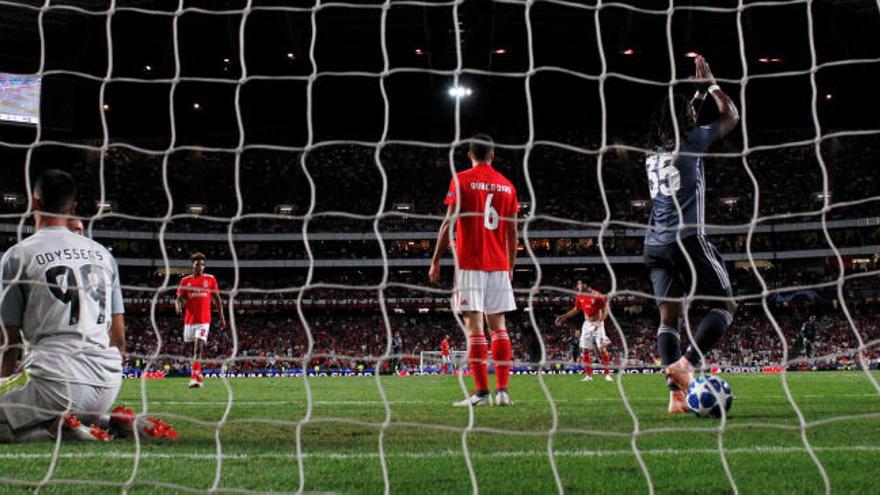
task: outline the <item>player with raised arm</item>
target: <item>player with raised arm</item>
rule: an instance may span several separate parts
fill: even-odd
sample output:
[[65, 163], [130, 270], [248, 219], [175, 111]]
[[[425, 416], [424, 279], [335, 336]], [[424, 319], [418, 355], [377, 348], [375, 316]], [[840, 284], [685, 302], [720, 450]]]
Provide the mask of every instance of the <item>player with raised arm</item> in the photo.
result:
[[454, 176], [450, 183], [445, 202], [448, 207], [447, 214], [440, 228], [428, 277], [433, 284], [440, 281], [440, 259], [449, 247], [451, 224], [455, 221], [455, 254], [457, 264], [453, 309], [462, 314], [468, 342], [468, 362], [475, 381], [475, 392], [466, 399], [455, 403], [455, 407], [492, 406], [488, 383], [488, 345], [484, 332], [484, 316], [490, 332], [496, 380], [495, 403], [500, 406], [512, 405], [508, 391], [511, 357], [511, 343], [507, 332], [504, 313], [516, 308], [511, 282], [513, 275], [517, 244], [517, 227], [516, 218], [519, 208], [515, 189], [510, 181], [492, 167], [494, 156], [494, 144], [489, 136], [480, 133], [471, 139], [468, 156], [473, 167]]
[[181, 279], [177, 293], [176, 304], [176, 310], [178, 314], [184, 313], [184, 343], [193, 342], [193, 363], [191, 369], [191, 379], [189, 383], [189, 388], [199, 388], [203, 386], [202, 369], [202, 362], [210, 328], [212, 308], [212, 302], [216, 302], [220, 318], [220, 328], [225, 330], [226, 324], [222, 300], [219, 294], [219, 287], [214, 275], [205, 274], [206, 256], [199, 252], [191, 254], [192, 274]]
[[[129, 408], [116, 408], [113, 419], [107, 414], [120, 389], [122, 377], [122, 356], [125, 351], [125, 321], [118, 266], [105, 246], [68, 230], [68, 218], [74, 214], [77, 187], [71, 174], [58, 170], [48, 170], [35, 183], [33, 199], [35, 234], [8, 249], [0, 261], [0, 319], [5, 347], [0, 370], [0, 442], [19, 442], [45, 440], [55, 437], [62, 420], [62, 437], [90, 441], [106, 441], [112, 438], [98, 422], [126, 433], [131, 431], [134, 414]], [[154, 436], [159, 428], [163, 436], [177, 434], [167, 425], [152, 418], [140, 418], [137, 423], [142, 436]], [[18, 367], [22, 349], [27, 349], [20, 371]]]
[[[669, 101], [655, 117], [647, 147], [649, 151], [645, 160], [652, 206], [645, 238], [644, 259], [650, 273], [654, 295], [660, 311], [657, 345], [670, 394], [669, 414], [687, 413], [686, 391], [693, 378], [694, 371], [702, 366], [701, 356], [709, 353], [732, 322], [736, 306], [732, 299], [732, 288], [724, 263], [718, 251], [707, 241], [705, 229], [705, 195], [706, 183], [702, 153], [736, 127], [740, 118], [736, 106], [717, 84], [705, 58], [695, 57], [695, 78], [710, 85], [704, 90], [698, 90], [691, 101], [678, 103], [678, 115], [670, 116], [667, 112]], [[710, 309], [700, 322], [694, 335], [694, 341], [685, 354], [681, 355], [679, 328], [683, 297], [690, 294], [692, 282], [691, 262], [696, 279], [696, 296], [712, 298], [705, 300]], [[699, 109], [708, 92], [719, 110], [719, 118], [709, 125], [697, 126]], [[678, 144], [671, 118], [676, 119], [682, 140]]]
[[578, 293], [575, 299], [574, 307], [567, 312], [556, 317], [555, 322], [556, 326], [562, 326], [566, 320], [575, 317], [578, 313], [583, 312], [585, 318], [581, 331], [579, 344], [582, 354], [581, 358], [584, 366], [585, 377], [582, 381], [587, 382], [592, 381], [592, 360], [591, 351], [598, 351], [603, 368], [603, 372], [606, 381], [612, 381], [609, 367], [611, 359], [606, 347], [610, 341], [605, 333], [604, 321], [607, 317], [607, 300], [601, 293], [591, 288], [583, 280], [578, 280], [576, 286]]
[[445, 374], [450, 373], [451, 362], [450, 355], [450, 351], [449, 336], [446, 334], [441, 342], [441, 349], [442, 373]]

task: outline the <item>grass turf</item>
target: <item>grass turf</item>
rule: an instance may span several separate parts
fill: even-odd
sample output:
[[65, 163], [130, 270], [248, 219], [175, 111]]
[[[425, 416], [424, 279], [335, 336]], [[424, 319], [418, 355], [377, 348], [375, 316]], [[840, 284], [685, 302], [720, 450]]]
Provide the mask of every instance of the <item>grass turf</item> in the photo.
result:
[[[567, 493], [647, 493], [648, 481], [633, 450], [636, 446], [657, 493], [733, 493], [718, 450], [721, 440], [733, 479], [741, 493], [824, 493], [823, 476], [805, 448], [797, 414], [786, 397], [779, 375], [725, 375], [737, 396], [723, 435], [719, 438], [719, 421], [665, 415], [666, 395], [661, 377], [628, 375], [620, 382], [581, 383], [578, 376], [543, 376], [555, 406], [556, 433], [549, 445], [547, 432], [554, 426], [554, 412], [536, 375], [511, 377], [513, 408], [474, 409], [473, 429], [466, 438], [475, 479], [481, 493], [554, 493], [556, 489], [548, 447], [555, 453], [555, 466], [562, 486]], [[229, 390], [221, 380], [209, 380], [202, 390], [187, 390], [185, 380], [152, 380], [145, 383], [149, 412], [173, 423], [182, 437], [174, 444], [143, 443], [139, 455], [132, 440], [118, 440], [106, 445], [64, 444], [53, 462], [54, 444], [0, 445], [0, 492], [32, 491], [35, 484], [46, 481], [40, 493], [118, 493], [128, 481], [132, 493], [221, 490], [295, 491], [300, 487], [296, 449], [297, 424], [308, 412], [303, 379], [230, 379], [233, 400], [227, 412]], [[375, 377], [317, 378], [309, 380], [313, 407], [301, 430], [305, 491], [352, 493], [383, 492], [383, 457], [392, 493], [465, 493], [473, 490], [461, 434], [469, 422], [469, 411], [449, 407], [463, 394], [457, 377], [381, 377], [390, 408], [390, 423], [382, 429], [387, 414]], [[808, 426], [804, 434], [828, 476], [832, 491], [847, 493], [877, 493], [876, 467], [880, 458], [880, 396], [862, 372], [789, 373], [789, 387]], [[140, 381], [126, 381], [118, 401], [143, 410]], [[630, 416], [621, 397], [621, 386], [636, 417]], [[222, 449], [222, 464], [217, 462], [217, 452]], [[641, 434], [632, 437], [636, 423]], [[379, 454], [380, 434], [384, 456]]]

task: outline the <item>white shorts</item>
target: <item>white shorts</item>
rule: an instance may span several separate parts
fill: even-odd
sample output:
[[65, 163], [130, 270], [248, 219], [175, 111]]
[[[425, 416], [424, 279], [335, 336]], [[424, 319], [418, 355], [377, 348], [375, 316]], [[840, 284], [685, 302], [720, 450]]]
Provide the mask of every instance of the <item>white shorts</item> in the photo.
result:
[[0, 421], [8, 423], [13, 430], [31, 427], [56, 419], [66, 411], [77, 415], [85, 424], [90, 424], [109, 412], [117, 396], [121, 383], [120, 381], [108, 387], [98, 387], [84, 384], [64, 383], [38, 379], [24, 373], [3, 379], [0, 383], [5, 392], [0, 397]]
[[193, 342], [196, 338], [206, 343], [209, 334], [210, 324], [184, 324], [184, 342]]
[[453, 308], [456, 312], [477, 311], [490, 315], [499, 314], [517, 309], [508, 272], [504, 271], [493, 271], [459, 270], [456, 275], [456, 290], [453, 296]]
[[607, 337], [605, 332], [604, 321], [596, 323], [588, 321], [585, 321], [582, 327], [582, 331], [580, 339], [580, 348], [583, 350], [596, 350], [604, 347], [611, 341]]
[[449, 355], [442, 355], [442, 363], [448, 363], [451, 361]]

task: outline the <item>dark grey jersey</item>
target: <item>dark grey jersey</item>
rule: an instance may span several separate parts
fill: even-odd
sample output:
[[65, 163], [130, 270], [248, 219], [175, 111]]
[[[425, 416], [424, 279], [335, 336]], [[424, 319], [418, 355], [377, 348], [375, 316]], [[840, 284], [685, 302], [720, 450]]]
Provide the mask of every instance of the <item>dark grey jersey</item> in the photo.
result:
[[[681, 238], [699, 234], [705, 236], [705, 177], [702, 157], [694, 154], [703, 152], [720, 137], [720, 123], [717, 121], [709, 125], [694, 127], [686, 136], [679, 151], [687, 154], [660, 153], [648, 154], [645, 164], [652, 203], [652, 207], [645, 238], [645, 244], [659, 246], [671, 244], [676, 242], [678, 227], [681, 223], [687, 226], [681, 230]], [[681, 210], [681, 216], [676, 206], [676, 198]]]

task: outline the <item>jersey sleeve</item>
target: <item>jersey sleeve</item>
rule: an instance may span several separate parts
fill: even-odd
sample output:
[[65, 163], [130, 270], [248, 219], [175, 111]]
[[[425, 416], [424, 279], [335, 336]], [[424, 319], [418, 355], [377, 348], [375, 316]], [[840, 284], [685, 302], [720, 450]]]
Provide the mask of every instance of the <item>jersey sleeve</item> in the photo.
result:
[[216, 278], [212, 278], [212, 293], [215, 294], [219, 294], [219, 283], [218, 283]]
[[449, 188], [446, 195], [444, 202], [445, 205], [452, 205], [456, 204], [457, 200], [456, 187], [456, 183], [459, 179], [457, 177], [453, 177], [450, 182]]
[[111, 258], [113, 267], [111, 302], [111, 314], [124, 314], [125, 312], [121, 289], [121, 284], [118, 265], [115, 259]]
[[184, 296], [185, 296], [186, 292], [184, 288], [185, 286], [185, 279], [181, 279], [178, 284], [177, 295], [177, 297]]
[[21, 327], [24, 312], [25, 300], [21, 284], [16, 282], [16, 277], [20, 277], [19, 271], [20, 265], [20, 261], [18, 257], [13, 254], [13, 249], [9, 249], [0, 262], [0, 321], [3, 325], [16, 326]]
[[717, 120], [710, 124], [696, 127], [690, 131], [687, 137], [687, 142], [692, 151], [699, 152], [705, 151], [716, 141], [720, 138], [720, 120]]

